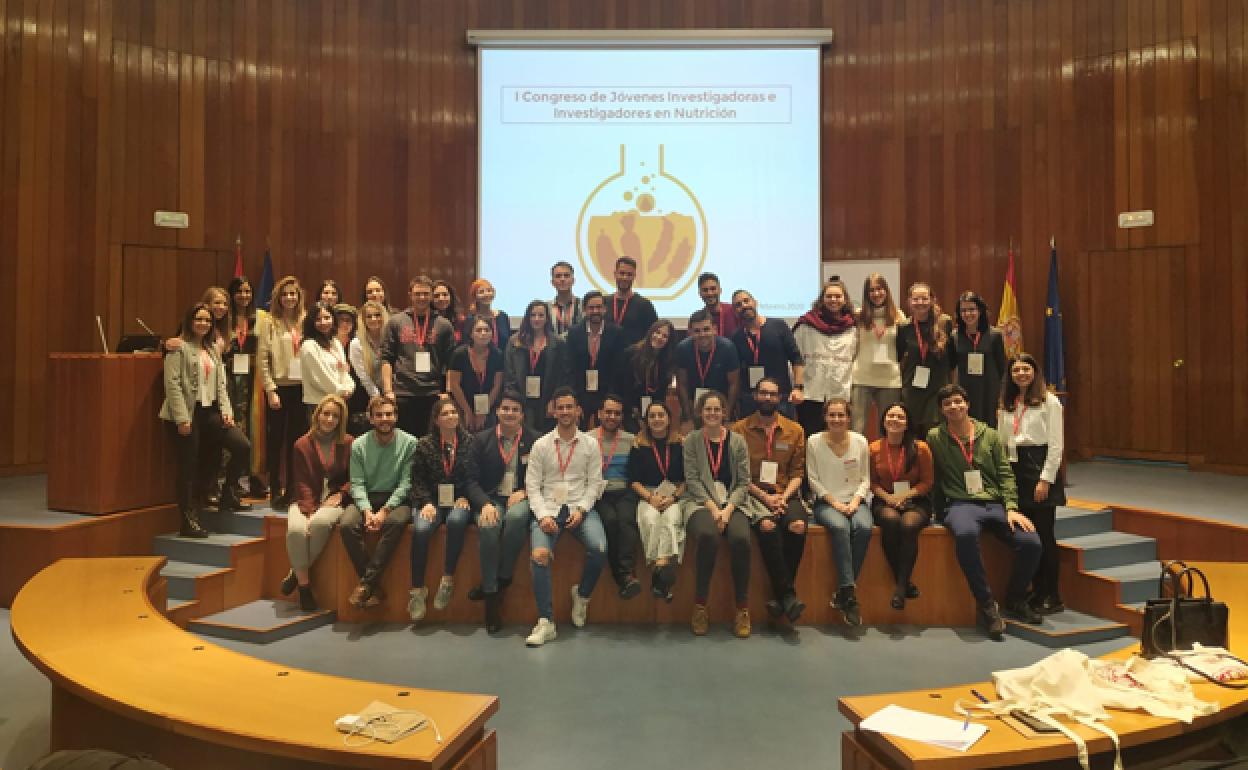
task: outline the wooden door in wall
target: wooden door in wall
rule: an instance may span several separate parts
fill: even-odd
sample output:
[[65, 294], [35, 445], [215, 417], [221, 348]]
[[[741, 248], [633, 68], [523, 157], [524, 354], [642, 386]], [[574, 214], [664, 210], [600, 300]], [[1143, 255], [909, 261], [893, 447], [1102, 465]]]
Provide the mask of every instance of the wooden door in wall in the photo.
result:
[[1087, 346], [1087, 355], [1082, 358], [1087, 369], [1078, 379], [1084, 392], [1071, 395], [1080, 399], [1087, 408], [1081, 409], [1087, 454], [1184, 462], [1188, 461], [1188, 368], [1185, 351], [1188, 318], [1185, 310], [1185, 250], [1181, 248], [1147, 248], [1089, 252], [1085, 274], [1087, 283], [1078, 293], [1084, 301], [1082, 338]]

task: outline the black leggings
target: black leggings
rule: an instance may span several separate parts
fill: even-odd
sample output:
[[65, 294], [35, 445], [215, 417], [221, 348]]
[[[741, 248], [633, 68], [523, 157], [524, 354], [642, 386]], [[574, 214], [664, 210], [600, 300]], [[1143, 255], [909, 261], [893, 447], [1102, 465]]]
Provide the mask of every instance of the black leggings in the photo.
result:
[[236, 425], [227, 427], [218, 408], [214, 407], [196, 406], [192, 418], [190, 434], [184, 436], [179, 433], [176, 424], [170, 423], [175, 442], [175, 451], [178, 465], [177, 486], [177, 501], [180, 508], [185, 510], [192, 506], [196, 491], [207, 491], [215, 480], [221, 450], [228, 451], [230, 458], [226, 473], [226, 490], [232, 490], [247, 469], [250, 445], [247, 439]]
[[271, 494], [276, 497], [284, 492], [288, 496], [293, 492], [292, 471], [294, 442], [307, 430], [306, 408], [302, 401], [302, 385], [279, 385], [276, 391], [282, 405], [277, 410], [267, 406], [266, 423], [266, 463]]
[[1056, 506], [1026, 506], [1021, 508], [1021, 512], [1029, 518], [1035, 526], [1043, 548], [1039, 565], [1032, 581], [1033, 593], [1041, 598], [1059, 598], [1059, 553], [1055, 535], [1055, 524]]
[[918, 539], [922, 530], [930, 524], [931, 514], [927, 507], [917, 505], [900, 512], [894, 508], [881, 504], [876, 504], [872, 511], [875, 522], [881, 529], [881, 541], [886, 557], [895, 577], [897, 594], [902, 595], [911, 581], [911, 577], [918, 553]]
[[634, 577], [635, 556], [641, 542], [637, 516], [638, 498], [631, 490], [617, 490], [605, 492], [595, 506], [603, 525], [607, 541], [607, 559], [614, 580], [621, 588]]
[[[699, 507], [689, 519], [686, 529], [688, 540], [697, 545], [695, 603], [705, 605], [710, 592], [710, 584], [717, 557], [721, 533], [709, 509]], [[747, 607], [751, 561], [750, 525], [748, 517], [739, 510], [734, 510], [722, 535], [728, 538], [731, 555], [731, 568], [734, 587], [736, 606], [742, 608]]]
[[804, 552], [806, 537], [806, 529], [799, 534], [793, 532], [788, 528], [793, 521], [806, 521], [807, 515], [801, 501], [796, 498], [790, 501], [785, 515], [775, 520], [775, 528], [768, 532], [761, 529], [760, 522], [755, 523], [754, 530], [758, 539], [760, 551], [771, 581], [774, 598], [780, 602], [794, 593], [795, 578]]

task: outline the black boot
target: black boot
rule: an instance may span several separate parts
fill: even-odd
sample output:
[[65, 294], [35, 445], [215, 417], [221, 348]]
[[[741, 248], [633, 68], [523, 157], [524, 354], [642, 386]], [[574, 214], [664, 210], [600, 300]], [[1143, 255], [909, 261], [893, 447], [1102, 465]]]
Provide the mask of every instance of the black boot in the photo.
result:
[[293, 593], [298, 586], [297, 578], [293, 569], [291, 569], [282, 581], [279, 589], [282, 595], [287, 596]]
[[487, 632], [492, 633], [496, 633], [501, 630], [502, 626], [501, 617], [501, 601], [499, 592], [484, 593], [485, 615], [485, 620]]
[[181, 509], [182, 520], [179, 535], [183, 537], [194, 538], [204, 538], [208, 537], [208, 533], [202, 526], [199, 521], [197, 510], [192, 506], [188, 506]]
[[305, 612], [314, 612], [319, 609], [310, 584], [305, 586], [302, 585], [298, 586], [299, 604], [301, 610]]
[[228, 488], [222, 494], [218, 503], [218, 509], [221, 514], [226, 514], [232, 511], [248, 511], [252, 510], [252, 505], [241, 501], [232, 488]]

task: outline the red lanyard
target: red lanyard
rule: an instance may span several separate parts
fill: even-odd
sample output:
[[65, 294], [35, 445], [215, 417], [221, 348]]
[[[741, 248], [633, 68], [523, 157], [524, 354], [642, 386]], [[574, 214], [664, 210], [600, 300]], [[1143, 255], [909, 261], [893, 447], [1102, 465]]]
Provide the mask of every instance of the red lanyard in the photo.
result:
[[709, 436], [705, 431], [703, 437], [713, 477], [718, 478], [719, 473], [722, 466], [724, 448], [728, 441], [727, 431], [721, 425], [721, 438], [717, 454], [712, 455]]
[[979, 342], [983, 332], [978, 332], [973, 335], [968, 334], [968, 336], [972, 342], [972, 351], [977, 351]]
[[761, 344], [761, 329], [757, 334], [747, 331], [745, 335], [746, 341], [754, 356], [754, 364], [758, 366], [760, 362]]
[[905, 450], [904, 446], [899, 446], [898, 459], [896, 466], [894, 466], [891, 448], [885, 439], [884, 452], [890, 475], [893, 481], [900, 480], [902, 471], [904, 470], [904, 464]]
[[458, 434], [456, 434], [450, 447], [449, 457], [444, 448], [441, 459], [446, 479], [451, 479], [457, 453], [458, 445]]
[[[609, 451], [602, 455], [602, 472], [605, 473], [617, 449], [620, 439], [619, 430], [617, 433]], [[598, 428], [598, 441], [601, 450], [603, 434], [603, 428]]]
[[875, 322], [873, 325], [873, 331], [878, 341], [881, 341], [887, 332], [888, 327], [886, 323], [882, 322]]
[[470, 363], [470, 366], [476, 375], [478, 382], [479, 392], [487, 392], [491, 389], [486, 385], [486, 375], [488, 367], [489, 352], [487, 349], [485, 357], [480, 368], [477, 367], [476, 359], [471, 348], [467, 350]]
[[652, 450], [659, 470], [665, 480], [668, 480], [668, 470], [670, 466], [670, 443], [665, 443], [664, 459], [661, 459], [657, 450], [657, 445], [652, 443]]
[[250, 324], [246, 316], [241, 317], [242, 324], [242, 328], [237, 331], [236, 337], [238, 346], [240, 351], [244, 349], [246, 340], [250, 331]]
[[491, 314], [490, 320], [492, 331], [492, 338], [493, 344], [497, 347], [499, 344], [499, 337], [497, 323], [497, 317]]
[[709, 373], [715, 352], [716, 346], [716, 341], [713, 337], [710, 351], [706, 359], [705, 367], [703, 366], [701, 356], [696, 344], [694, 346], [695, 363], [699, 377], [699, 384], [705, 387], [707, 376]]
[[201, 348], [200, 353], [200, 358], [203, 369], [205, 382], [211, 377], [212, 367], [213, 366], [211, 356], [205, 348]]
[[570, 464], [573, 457], [578, 439], [573, 439], [569, 445], [569, 452], [566, 462], [563, 458], [560, 449], [559, 439], [557, 436], [554, 443], [561, 477], [566, 477], [566, 471]]
[[292, 348], [293, 354], [298, 355], [302, 339], [301, 334], [299, 329], [293, 327], [289, 327], [292, 341]]
[[414, 312], [412, 313], [413, 325], [413, 330], [417, 345], [423, 347], [425, 346], [429, 329], [433, 315], [433, 311], [429, 309], [426, 313], [423, 325], [417, 325], [416, 317]]
[[622, 308], [618, 306], [619, 294], [613, 295], [613, 316], [614, 320], [617, 325], [622, 325], [622, 318], [626, 315], [629, 303], [633, 295], [631, 292], [625, 300]]
[[959, 437], [955, 435], [953, 437], [958, 444], [961, 451], [967, 463], [969, 469], [974, 469], [973, 453], [974, 445], [974, 429], [973, 427], [969, 440], [969, 447], [963, 443]]
[[521, 432], [516, 435], [512, 450], [510, 454], [506, 453], [503, 446], [501, 426], [496, 426], [496, 434], [499, 452], [505, 468], [510, 465], [512, 459], [518, 450], [521, 442]]
[[772, 460], [774, 439], [779, 426], [777, 422], [768, 428], [766, 427], [762, 428], [766, 434], [766, 441], [765, 445], [766, 449], [766, 455], [768, 460]]
[[598, 355], [600, 351], [601, 344], [602, 330], [595, 334], [587, 330], [588, 338], [588, 349], [590, 369], [595, 369]]
[[[1015, 402], [1015, 407], [1013, 419], [1013, 435], [1016, 436], [1019, 434], [1022, 421], [1027, 411], [1027, 404], [1019, 397]], [[1018, 410], [1021, 404], [1021, 411]]]
[[330, 458], [327, 460], [321, 449], [321, 442], [314, 439], [312, 443], [314, 446], [321, 464], [322, 468], [326, 475], [329, 474], [332, 464], [333, 459], [336, 453], [334, 448], [331, 447]]
[[543, 339], [540, 348], [535, 344], [530, 349], [528, 354], [529, 358], [529, 372], [531, 375], [535, 373], [542, 353], [546, 346], [546, 340]]
[[917, 318], [914, 322], [917, 342], [920, 354], [920, 361], [925, 363], [928, 349], [921, 325]]
[[[566, 331], [571, 327], [571, 322], [575, 314], [575, 300], [572, 304], [565, 306], [555, 303], [554, 308], [556, 319], [557, 330]], [[566, 306], [566, 315], [563, 311]]]

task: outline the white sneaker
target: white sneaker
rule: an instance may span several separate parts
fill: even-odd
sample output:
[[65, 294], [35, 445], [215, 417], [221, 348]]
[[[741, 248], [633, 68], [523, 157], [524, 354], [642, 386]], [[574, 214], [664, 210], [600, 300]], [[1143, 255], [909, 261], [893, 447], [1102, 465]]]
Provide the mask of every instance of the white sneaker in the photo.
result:
[[435, 609], [442, 610], [446, 608], [449, 604], [453, 595], [454, 585], [453, 578], [444, 576], [441, 581], [434, 599], [433, 604]]
[[571, 612], [571, 622], [575, 627], [581, 628], [586, 625], [588, 608], [590, 600], [579, 595], [579, 584], [571, 586], [572, 605]]
[[530, 647], [538, 647], [549, 641], [556, 639], [556, 626], [551, 620], [540, 617], [532, 632], [526, 639], [526, 645]]
[[412, 622], [419, 622], [426, 616], [426, 609], [427, 587], [409, 589], [409, 599], [407, 607], [409, 616]]

